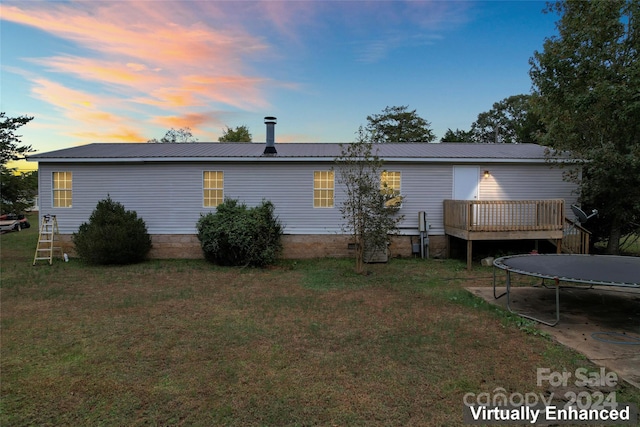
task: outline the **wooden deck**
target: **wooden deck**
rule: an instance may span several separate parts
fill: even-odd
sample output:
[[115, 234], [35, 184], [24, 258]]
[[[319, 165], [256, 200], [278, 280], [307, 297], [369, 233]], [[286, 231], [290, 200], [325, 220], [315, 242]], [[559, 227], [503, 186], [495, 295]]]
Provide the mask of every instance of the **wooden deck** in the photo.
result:
[[489, 200], [444, 200], [444, 225], [446, 237], [453, 236], [467, 241], [467, 267], [471, 268], [472, 252], [472, 241], [477, 240], [511, 240], [542, 239], [555, 241], [558, 253], [562, 252], [562, 242], [565, 224], [564, 209], [564, 200], [560, 199], [550, 200], [511, 200], [507, 201]]
[[571, 254], [589, 254], [591, 238], [591, 232], [575, 222], [565, 218], [564, 234], [561, 248], [563, 252]]

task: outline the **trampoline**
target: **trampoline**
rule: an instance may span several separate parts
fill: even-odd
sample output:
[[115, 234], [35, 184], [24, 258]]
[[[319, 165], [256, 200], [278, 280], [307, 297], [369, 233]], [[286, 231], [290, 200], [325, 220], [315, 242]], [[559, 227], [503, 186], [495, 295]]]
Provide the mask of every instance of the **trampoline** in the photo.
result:
[[[600, 255], [546, 254], [528, 254], [502, 257], [494, 260], [493, 290], [495, 299], [507, 296], [507, 309], [514, 314], [554, 327], [560, 320], [559, 292], [560, 282], [591, 285], [640, 288], [640, 257], [635, 257]], [[541, 278], [545, 280], [554, 280], [556, 303], [556, 319], [552, 323], [512, 310], [510, 298], [511, 290], [511, 273]], [[496, 282], [495, 267], [506, 271], [506, 291], [500, 295], [496, 295]]]

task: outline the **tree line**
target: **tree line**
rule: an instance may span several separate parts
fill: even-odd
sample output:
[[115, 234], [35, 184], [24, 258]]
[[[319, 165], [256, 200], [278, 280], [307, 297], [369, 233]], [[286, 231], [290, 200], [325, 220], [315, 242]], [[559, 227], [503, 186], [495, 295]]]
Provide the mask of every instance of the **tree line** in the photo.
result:
[[[447, 130], [439, 142], [498, 143], [537, 143], [544, 129], [539, 117], [532, 109], [531, 103], [532, 95], [513, 95], [494, 104], [490, 110], [479, 114], [477, 120], [472, 123], [470, 130]], [[417, 113], [416, 109], [411, 110], [407, 104], [400, 106], [388, 106], [379, 113], [366, 116], [367, 123], [365, 129], [374, 143], [402, 143], [406, 142], [427, 143], [436, 141], [436, 136], [431, 127], [431, 123]], [[185, 143], [198, 142], [198, 138], [194, 137], [189, 126], [178, 129], [171, 129], [160, 139], [154, 138], [146, 141], [150, 143]], [[218, 139], [219, 142], [252, 142], [252, 136], [246, 124], [232, 128], [227, 125]]]
[[[198, 138], [194, 137], [189, 127], [184, 127], [176, 130], [172, 128], [159, 140], [155, 138], [146, 141], [149, 143], [187, 143], [198, 142]], [[218, 142], [252, 142], [252, 136], [247, 126], [245, 125], [240, 125], [233, 129], [228, 126], [223, 131], [223, 135], [218, 138]]]

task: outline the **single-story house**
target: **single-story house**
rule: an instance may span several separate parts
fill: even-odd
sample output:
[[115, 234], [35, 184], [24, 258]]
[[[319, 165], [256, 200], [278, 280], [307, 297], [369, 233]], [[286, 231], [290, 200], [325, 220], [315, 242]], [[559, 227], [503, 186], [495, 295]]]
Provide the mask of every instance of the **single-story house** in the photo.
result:
[[[88, 219], [98, 202], [109, 196], [144, 219], [153, 242], [152, 258], [200, 258], [202, 254], [196, 234], [196, 224], [201, 214], [213, 211], [224, 198], [234, 198], [252, 207], [265, 199], [272, 201], [284, 228], [284, 258], [348, 256], [353, 248], [349, 236], [344, 236], [340, 208], [344, 194], [333, 166], [342, 146], [336, 143], [274, 143], [272, 133], [267, 132], [267, 143], [97, 143], [28, 156], [28, 160], [39, 162], [39, 213], [56, 215], [63, 249], [72, 255], [71, 235]], [[430, 256], [445, 256], [448, 236], [468, 240], [470, 253], [472, 240], [520, 238], [561, 240], [565, 208], [576, 201], [576, 184], [563, 180], [563, 170], [547, 160], [544, 147], [533, 144], [405, 143], [378, 145], [378, 156], [384, 160], [387, 182], [404, 196], [400, 212], [405, 217], [390, 249], [392, 256], [411, 256], [419, 240], [419, 212], [425, 212], [429, 224], [428, 239]]]

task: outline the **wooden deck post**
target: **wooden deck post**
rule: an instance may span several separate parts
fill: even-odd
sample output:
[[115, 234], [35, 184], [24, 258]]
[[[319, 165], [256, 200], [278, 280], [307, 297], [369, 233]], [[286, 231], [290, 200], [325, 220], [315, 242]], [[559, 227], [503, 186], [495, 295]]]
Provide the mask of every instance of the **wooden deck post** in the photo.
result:
[[562, 246], [567, 247], [567, 242], [562, 243], [564, 223], [564, 200], [560, 199], [546, 200], [443, 200], [443, 208], [444, 230], [447, 237], [451, 236], [462, 239], [467, 241], [467, 267], [471, 270], [472, 260], [472, 240], [533, 240], [542, 239], [556, 241], [558, 254], [562, 252]]

